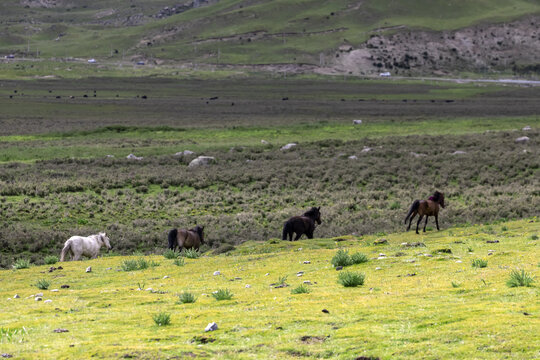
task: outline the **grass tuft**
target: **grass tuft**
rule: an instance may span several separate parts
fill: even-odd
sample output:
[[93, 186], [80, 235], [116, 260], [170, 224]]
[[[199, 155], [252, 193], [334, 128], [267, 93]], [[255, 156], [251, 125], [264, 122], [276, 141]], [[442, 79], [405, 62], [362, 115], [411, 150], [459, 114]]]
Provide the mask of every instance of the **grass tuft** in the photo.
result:
[[174, 251], [170, 249], [167, 249], [163, 254], [163, 256], [167, 259], [174, 259], [178, 257], [179, 255]]
[[519, 271], [517, 270], [513, 270], [510, 274], [510, 276], [506, 283], [508, 287], [528, 287], [532, 286], [532, 283], [535, 282], [534, 277], [527, 273], [523, 270]]
[[153, 315], [153, 319], [157, 326], [166, 326], [170, 324], [171, 314], [162, 312], [155, 315]]
[[347, 271], [344, 271], [339, 274], [338, 279], [338, 283], [344, 286], [345, 287], [354, 287], [359, 286], [364, 284], [365, 276], [364, 274], [360, 273], [351, 272]]
[[53, 255], [48, 255], [50, 256], [46, 256], [44, 259], [45, 264], [50, 265], [56, 264], [59, 260], [59, 258], [57, 256]]
[[475, 267], [479, 268], [483, 268], [487, 267], [488, 263], [487, 260], [481, 259], [474, 259], [472, 262], [472, 266]]
[[331, 260], [332, 265], [335, 267], [340, 266], [344, 266], [342, 267], [348, 266], [352, 264], [351, 259], [348, 253], [349, 252], [342, 249], [338, 249], [338, 250], [334, 256]]
[[218, 289], [218, 290], [212, 293], [212, 295], [215, 299], [219, 301], [224, 300], [230, 300], [233, 296], [234, 294], [228, 289]]
[[184, 258], [176, 258], [173, 262], [174, 265], [179, 266], [183, 266], [185, 265], [185, 261]]
[[356, 253], [351, 255], [351, 260], [352, 264], [359, 264], [363, 263], [368, 262], [368, 257], [364, 254], [360, 253]]
[[13, 264], [13, 268], [16, 269], [25, 269], [30, 267], [30, 261], [27, 259], [19, 259]]
[[48, 280], [44, 279], [39, 279], [35, 284], [35, 286], [42, 290], [47, 290], [49, 288], [50, 284], [50, 282]]
[[302, 294], [309, 293], [312, 291], [305, 285], [301, 285], [291, 290], [291, 294]]
[[181, 253], [181, 256], [187, 258], [194, 259], [199, 258], [201, 254], [200, 253], [198, 250], [192, 249], [183, 249]]
[[187, 292], [184, 292], [179, 295], [179, 299], [178, 303], [184, 304], [189, 303], [193, 303], [196, 301], [196, 297], [191, 293]]
[[149, 267], [154, 267], [159, 266], [159, 263], [152, 261], [148, 262], [147, 260], [143, 258], [138, 258], [140, 259], [136, 259], [124, 260], [121, 265], [121, 269], [124, 271], [128, 271], [143, 270], [148, 268]]

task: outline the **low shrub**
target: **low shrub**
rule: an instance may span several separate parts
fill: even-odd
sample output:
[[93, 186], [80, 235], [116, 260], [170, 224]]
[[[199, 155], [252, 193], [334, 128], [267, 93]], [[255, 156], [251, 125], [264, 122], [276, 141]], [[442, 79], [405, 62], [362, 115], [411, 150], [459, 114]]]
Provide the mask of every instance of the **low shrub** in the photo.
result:
[[45, 264], [50, 265], [56, 264], [59, 260], [57, 256], [53, 255], [48, 255], [50, 256], [46, 256], [44, 259]]
[[523, 270], [520, 271], [516, 270], [512, 270], [506, 284], [510, 287], [519, 287], [523, 286], [526, 287], [530, 287], [534, 281], [534, 277], [527, 273]]
[[153, 316], [153, 319], [157, 326], [165, 326], [170, 324], [171, 315], [168, 313], [161, 312]]
[[218, 289], [218, 290], [212, 293], [212, 295], [215, 299], [219, 301], [224, 300], [230, 300], [233, 296], [234, 294], [228, 289]]
[[343, 249], [339, 249], [331, 260], [331, 264], [335, 267], [340, 266], [344, 266], [342, 267], [348, 266], [352, 264], [351, 259], [348, 253], [348, 251], [344, 251]]
[[173, 262], [174, 265], [179, 266], [183, 266], [185, 265], [185, 261], [184, 258], [176, 258]]
[[153, 261], [149, 262], [143, 258], [140, 258], [136, 260], [132, 259], [128, 260], [124, 260], [121, 265], [121, 269], [124, 271], [128, 271], [143, 270], [148, 268], [149, 267], [154, 267], [159, 266], [159, 263]]
[[183, 249], [181, 253], [181, 256], [186, 258], [195, 259], [200, 257], [200, 253], [198, 250], [192, 249]]
[[25, 269], [30, 267], [30, 261], [27, 259], [19, 259], [13, 264], [13, 268], [16, 269]]
[[365, 254], [359, 253], [354, 253], [356, 254], [352, 254], [350, 258], [351, 258], [351, 263], [354, 264], [359, 264], [363, 263], [368, 262], [368, 258]]
[[36, 282], [35, 286], [39, 289], [42, 290], [47, 290], [49, 288], [50, 284], [50, 282], [48, 280], [44, 279], [40, 279]]
[[475, 267], [479, 268], [483, 268], [487, 267], [488, 262], [486, 261], [488, 260], [480, 259], [474, 259], [472, 262], [472, 266]]
[[179, 303], [185, 304], [188, 303], [193, 303], [196, 301], [196, 297], [191, 293], [187, 292], [184, 292], [179, 295]]
[[345, 287], [354, 287], [359, 286], [364, 284], [365, 276], [364, 274], [360, 273], [351, 272], [347, 271], [344, 271], [339, 274], [338, 279], [338, 283], [344, 286]]
[[163, 254], [163, 256], [167, 259], [174, 259], [178, 257], [179, 255], [174, 251], [170, 249], [167, 249]]
[[291, 290], [291, 294], [299, 294], [310, 293], [311, 290], [305, 285], [301, 285]]

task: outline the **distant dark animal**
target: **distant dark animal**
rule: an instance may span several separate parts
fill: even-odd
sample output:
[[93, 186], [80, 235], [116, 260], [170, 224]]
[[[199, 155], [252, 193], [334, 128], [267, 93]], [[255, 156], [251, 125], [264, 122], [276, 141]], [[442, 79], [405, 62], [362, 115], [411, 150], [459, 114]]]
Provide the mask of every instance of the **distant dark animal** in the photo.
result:
[[410, 230], [411, 224], [414, 217], [418, 214], [419, 218], [417, 222], [416, 232], [418, 235], [418, 228], [423, 216], [426, 216], [423, 232], [425, 232], [428, 219], [429, 216], [434, 216], [436, 222], [437, 230], [441, 230], [439, 228], [438, 220], [439, 206], [443, 208], [445, 207], [444, 198], [444, 194], [438, 191], [434, 191], [436, 192], [427, 200], [415, 200], [410, 208], [408, 213], [405, 219], [405, 224], [409, 219], [409, 224], [406, 231]]
[[196, 227], [188, 230], [184, 229], [173, 229], [169, 232], [168, 237], [169, 249], [175, 251], [177, 246], [181, 252], [183, 248], [188, 249], [192, 249], [199, 250], [200, 244], [205, 244], [203, 230], [205, 228], [197, 225]]
[[284, 224], [282, 238], [283, 240], [287, 240], [287, 236], [291, 242], [292, 240], [293, 233], [296, 233], [296, 236], [294, 240], [298, 240], [302, 234], [306, 234], [309, 239], [312, 239], [316, 224], [321, 224], [320, 213], [320, 207], [312, 207], [309, 211], [305, 212], [302, 216], [296, 216], [292, 217]]

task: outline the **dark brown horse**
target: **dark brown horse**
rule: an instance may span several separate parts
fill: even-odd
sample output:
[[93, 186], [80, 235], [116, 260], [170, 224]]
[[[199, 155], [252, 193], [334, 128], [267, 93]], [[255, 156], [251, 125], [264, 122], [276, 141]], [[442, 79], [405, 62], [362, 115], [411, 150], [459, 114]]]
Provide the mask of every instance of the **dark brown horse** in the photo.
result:
[[168, 248], [175, 251], [177, 246], [181, 252], [183, 248], [189, 249], [193, 248], [198, 251], [201, 244], [205, 244], [203, 232], [204, 229], [205, 228], [197, 225], [195, 228], [187, 230], [185, 229], [173, 229], [169, 232], [168, 236], [168, 240], [169, 244]]
[[306, 234], [309, 239], [313, 239], [313, 233], [316, 227], [315, 222], [318, 224], [321, 224], [320, 213], [320, 207], [312, 207], [309, 211], [305, 212], [302, 216], [295, 216], [291, 218], [284, 224], [282, 240], [286, 240], [288, 236], [291, 242], [293, 233], [296, 233], [296, 236], [294, 240], [298, 240], [302, 234]]
[[416, 231], [418, 235], [418, 228], [423, 216], [426, 216], [423, 232], [425, 232], [428, 219], [429, 216], [434, 216], [436, 222], [437, 230], [441, 230], [439, 228], [438, 220], [439, 206], [443, 208], [445, 207], [444, 198], [444, 194], [438, 191], [434, 191], [436, 192], [427, 200], [415, 200], [412, 205], [405, 219], [405, 224], [409, 219], [409, 224], [407, 228], [409, 232], [413, 218], [418, 214], [419, 218], [417, 222]]

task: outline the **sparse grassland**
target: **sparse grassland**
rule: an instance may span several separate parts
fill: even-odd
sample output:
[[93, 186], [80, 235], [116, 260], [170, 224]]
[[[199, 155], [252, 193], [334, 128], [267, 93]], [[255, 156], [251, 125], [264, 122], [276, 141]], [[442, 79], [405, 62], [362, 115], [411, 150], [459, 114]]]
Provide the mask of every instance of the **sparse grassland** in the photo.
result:
[[[513, 270], [522, 269], [529, 277], [538, 275], [538, 241], [530, 238], [540, 231], [538, 219], [531, 218], [497, 225], [458, 227], [418, 236], [413, 233], [386, 234], [388, 245], [374, 245], [375, 236], [306, 240], [273, 243], [249, 241], [225, 255], [186, 259], [185, 267], [177, 267], [169, 261], [162, 261], [161, 266], [130, 273], [119, 271], [124, 260], [139, 258], [106, 257], [80, 262], [63, 262], [63, 270], [42, 274], [47, 266], [35, 266], [28, 269], [0, 271], [0, 320], [2, 352], [23, 359], [81, 358], [91, 353], [100, 358], [138, 357], [155, 358], [196, 356], [206, 358], [297, 358], [299, 354], [312, 358], [349, 359], [361, 356], [385, 359], [415, 359], [422, 357], [467, 359], [477, 357], [481, 348], [483, 359], [534, 358], [537, 354], [538, 333], [539, 289], [535, 282], [529, 287], [510, 287], [505, 284]], [[366, 274], [364, 286], [346, 288], [336, 282], [340, 273], [332, 267], [330, 260], [338, 248], [364, 253], [370, 258], [369, 262], [350, 266], [347, 270]], [[32, 285], [36, 278], [47, 278], [60, 291], [38, 290]], [[216, 301], [211, 294], [217, 289], [228, 289], [235, 295], [230, 301]], [[489, 257], [489, 266], [481, 271], [469, 265], [479, 256]], [[287, 276], [291, 286], [283, 289], [269, 286], [273, 279]], [[170, 314], [169, 326], [156, 326], [152, 315]], [[310, 292], [299, 295], [290, 293], [307, 279]], [[198, 299], [195, 303], [178, 303], [178, 295], [189, 293]], [[51, 299], [52, 303], [37, 302], [28, 297], [39, 291], [44, 293], [43, 300]], [[413, 248], [400, 245], [420, 240], [426, 244], [426, 248]], [[203, 329], [211, 322], [218, 323], [218, 330], [206, 334]], [[148, 262], [164, 260], [160, 254], [144, 258]], [[136, 291], [141, 281], [154, 291]], [[435, 252], [440, 248], [451, 248], [452, 254]], [[504, 235], [492, 230], [506, 225]], [[468, 246], [474, 246], [475, 254], [469, 254]], [[85, 274], [85, 268], [90, 265], [94, 271]], [[66, 329], [66, 333], [55, 333], [54, 329]], [[223, 276], [212, 276], [218, 268]], [[377, 260], [381, 251], [387, 257]], [[70, 285], [69, 289], [59, 288], [63, 284]], [[496, 238], [499, 243], [485, 243]], [[295, 277], [300, 270], [303, 277]]]

